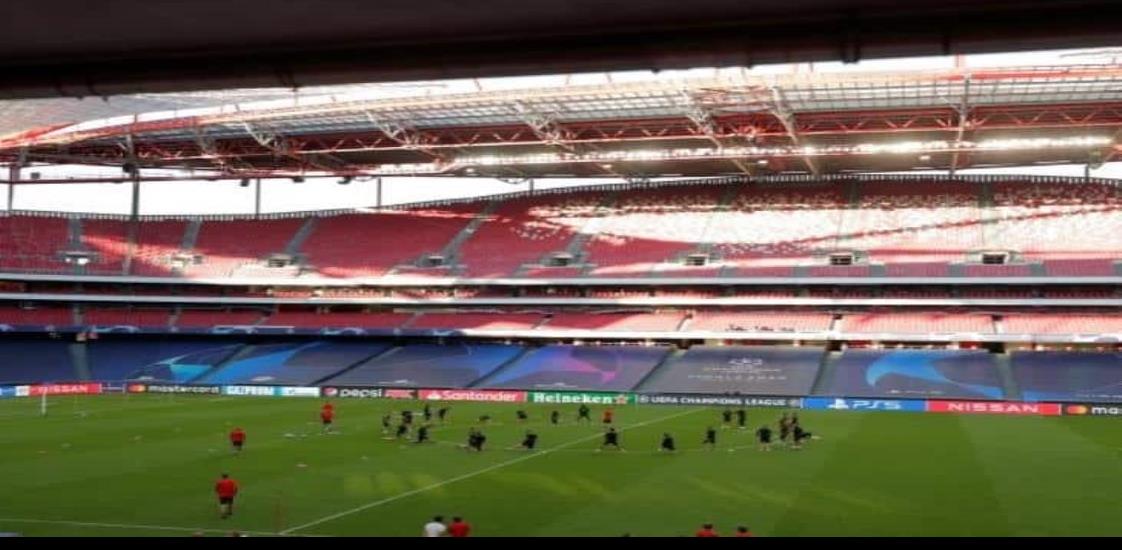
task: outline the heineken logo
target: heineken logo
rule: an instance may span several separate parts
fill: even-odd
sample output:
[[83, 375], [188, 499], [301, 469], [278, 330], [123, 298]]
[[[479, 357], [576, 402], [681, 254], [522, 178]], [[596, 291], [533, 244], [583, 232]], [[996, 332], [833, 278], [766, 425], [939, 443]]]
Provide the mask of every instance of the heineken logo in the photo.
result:
[[563, 392], [530, 392], [530, 402], [540, 403], [563, 404], [586, 404], [609, 405], [623, 405], [634, 403], [634, 398], [632, 394], [620, 393]]

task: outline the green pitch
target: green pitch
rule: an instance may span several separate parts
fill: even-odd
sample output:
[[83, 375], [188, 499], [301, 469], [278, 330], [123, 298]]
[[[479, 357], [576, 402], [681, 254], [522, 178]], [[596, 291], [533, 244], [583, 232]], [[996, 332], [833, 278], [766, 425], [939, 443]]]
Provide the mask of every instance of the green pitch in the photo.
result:
[[[422, 446], [382, 440], [381, 413], [419, 407], [418, 403], [384, 400], [336, 400], [338, 435], [319, 435], [318, 399], [234, 398], [194, 396], [52, 397], [47, 418], [38, 416], [39, 401], [27, 399], [0, 400], [0, 531], [34, 535], [218, 535], [236, 530], [247, 534], [417, 536], [431, 515], [463, 515], [480, 536], [655, 536], [689, 535], [703, 522], [713, 522], [722, 536], [745, 524], [761, 536], [842, 535], [1122, 535], [1118, 514], [1122, 496], [1122, 422], [1116, 419], [961, 416], [902, 413], [800, 412], [803, 426], [821, 437], [800, 450], [757, 451], [749, 430], [721, 429], [716, 452], [700, 448], [705, 426], [720, 424], [718, 409], [628, 406], [616, 408], [624, 452], [597, 452], [602, 426], [575, 425], [575, 406], [563, 406], [564, 425], [547, 426], [548, 406], [451, 403], [450, 423], [433, 429], [434, 444]], [[220, 520], [212, 487], [221, 472], [229, 472], [243, 486], [233, 518]], [[492, 415], [486, 451], [476, 455], [459, 449], [468, 428], [483, 413]], [[232, 454], [225, 435], [236, 423], [248, 431], [247, 449], [240, 457]], [[540, 450], [532, 453], [510, 450], [529, 426], [540, 434]], [[674, 434], [681, 452], [670, 456], [654, 452], [662, 432]], [[749, 427], [775, 422], [780, 410], [751, 409]], [[529, 410], [530, 423], [517, 424], [514, 410]]]

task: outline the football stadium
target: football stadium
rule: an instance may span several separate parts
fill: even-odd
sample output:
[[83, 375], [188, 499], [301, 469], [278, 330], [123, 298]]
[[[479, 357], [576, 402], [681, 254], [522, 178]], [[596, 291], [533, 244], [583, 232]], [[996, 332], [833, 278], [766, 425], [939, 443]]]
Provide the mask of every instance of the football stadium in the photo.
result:
[[[545, 37], [503, 58], [476, 42], [455, 51], [484, 74], [440, 69], [433, 44], [389, 61], [351, 64], [336, 50], [288, 58], [297, 86], [226, 58], [185, 57], [174, 75], [155, 57], [90, 58], [40, 66], [0, 53], [11, 78], [0, 84], [0, 204], [0, 533], [6, 536], [150, 537], [249, 537], [1119, 536], [1122, 475], [1122, 54], [1105, 43], [1045, 42], [1081, 48], [993, 54], [1013, 41], [999, 22], [1022, 22], [1004, 11], [962, 22], [960, 41], [900, 48], [873, 30], [852, 41], [870, 55], [831, 54], [760, 35], [757, 61], [730, 62], [714, 41], [669, 41], [661, 62], [603, 40], [552, 58]], [[971, 43], [981, 24], [995, 25], [990, 47]], [[1025, 23], [1023, 44], [1041, 29]]]

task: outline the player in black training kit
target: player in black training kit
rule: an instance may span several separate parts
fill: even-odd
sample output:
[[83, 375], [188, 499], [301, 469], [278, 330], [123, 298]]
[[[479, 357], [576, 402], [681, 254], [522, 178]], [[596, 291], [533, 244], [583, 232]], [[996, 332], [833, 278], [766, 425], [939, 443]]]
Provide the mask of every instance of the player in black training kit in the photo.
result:
[[806, 431], [800, 426], [796, 424], [794, 428], [792, 437], [793, 437], [794, 448], [800, 448], [803, 441], [812, 437], [811, 433]]
[[766, 425], [760, 427], [756, 432], [757, 439], [760, 445], [760, 450], [770, 450], [772, 437], [772, 430]]
[[730, 427], [732, 420], [732, 409], [727, 409], [723, 410], [721, 415], [722, 419], [723, 428], [727, 428]]
[[705, 434], [705, 438], [702, 444], [706, 446], [711, 450], [715, 449], [716, 441], [716, 437], [717, 433], [715, 429], [711, 426], [707, 428]]
[[482, 452], [486, 438], [480, 430], [472, 428], [474, 429], [469, 430], [468, 441], [464, 447], [468, 450], [473, 450], [478, 452]]
[[528, 430], [525, 435], [523, 440], [520, 446], [523, 449], [530, 451], [534, 450], [538, 437], [538, 435], [532, 431]]
[[402, 420], [404, 424], [411, 426], [413, 422], [413, 412], [409, 410], [404, 410], [406, 411], [402, 411]]
[[415, 443], [420, 444], [424, 443], [429, 442], [429, 426], [426, 424], [420, 426], [417, 431]]
[[558, 425], [560, 421], [560, 411], [555, 410], [550, 413], [550, 422], [554, 425]]
[[675, 442], [672, 436], [668, 433], [664, 433], [660, 445], [659, 450], [663, 452], [675, 452], [676, 450]]
[[736, 410], [738, 429], [746, 429], [747, 411], [742, 407]]
[[523, 410], [517, 410], [516, 413], [517, 420], [520, 422], [525, 422], [528, 418], [528, 414]]
[[431, 421], [432, 415], [431, 405], [429, 403], [425, 403], [423, 410], [423, 418], [426, 423]]
[[583, 404], [578, 408], [578, 421], [583, 420], [591, 422], [590, 409], [587, 405]]
[[395, 432], [393, 439], [399, 440], [407, 436], [409, 430], [409, 426], [403, 422], [398, 425], [398, 426]]
[[599, 449], [602, 450], [606, 447], [612, 447], [618, 450], [622, 450], [619, 444], [619, 435], [615, 428], [610, 428], [604, 435], [604, 439], [602, 444]]
[[447, 407], [442, 407], [437, 411], [438, 420], [442, 423], [444, 423], [446, 416], [450, 409]]
[[779, 438], [782, 443], [786, 443], [789, 436], [791, 427], [790, 420], [787, 414], [788, 413], [784, 413], [779, 421]]
[[392, 415], [389, 413], [387, 413], [382, 416], [382, 432], [384, 435], [389, 434], [391, 430], [392, 420]]

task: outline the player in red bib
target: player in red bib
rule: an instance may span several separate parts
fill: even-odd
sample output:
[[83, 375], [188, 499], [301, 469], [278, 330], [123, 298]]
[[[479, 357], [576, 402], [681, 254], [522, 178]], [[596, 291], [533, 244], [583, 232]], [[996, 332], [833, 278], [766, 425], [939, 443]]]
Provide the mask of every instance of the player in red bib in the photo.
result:
[[234, 499], [238, 492], [238, 483], [227, 474], [223, 473], [215, 485], [215, 491], [219, 500], [219, 508], [220, 514], [223, 519], [227, 518], [232, 515]]
[[452, 522], [448, 527], [448, 532], [450, 537], [459, 538], [465, 538], [469, 536], [472, 527], [460, 517], [454, 517]]
[[609, 425], [613, 423], [614, 412], [610, 409], [606, 409], [603, 413], [602, 420], [603, 424]]
[[332, 426], [335, 413], [333, 405], [329, 402], [324, 404], [321, 410], [320, 416], [323, 426], [323, 432], [332, 432]]
[[236, 427], [230, 432], [229, 437], [231, 443], [235, 454], [237, 454], [241, 452], [243, 448], [246, 437], [245, 431], [241, 427]]
[[705, 538], [712, 538], [719, 537], [712, 524], [704, 524], [701, 529], [696, 532], [696, 537]]
[[747, 526], [741, 526], [737, 528], [736, 537], [741, 538], [754, 537], [754, 535]]

